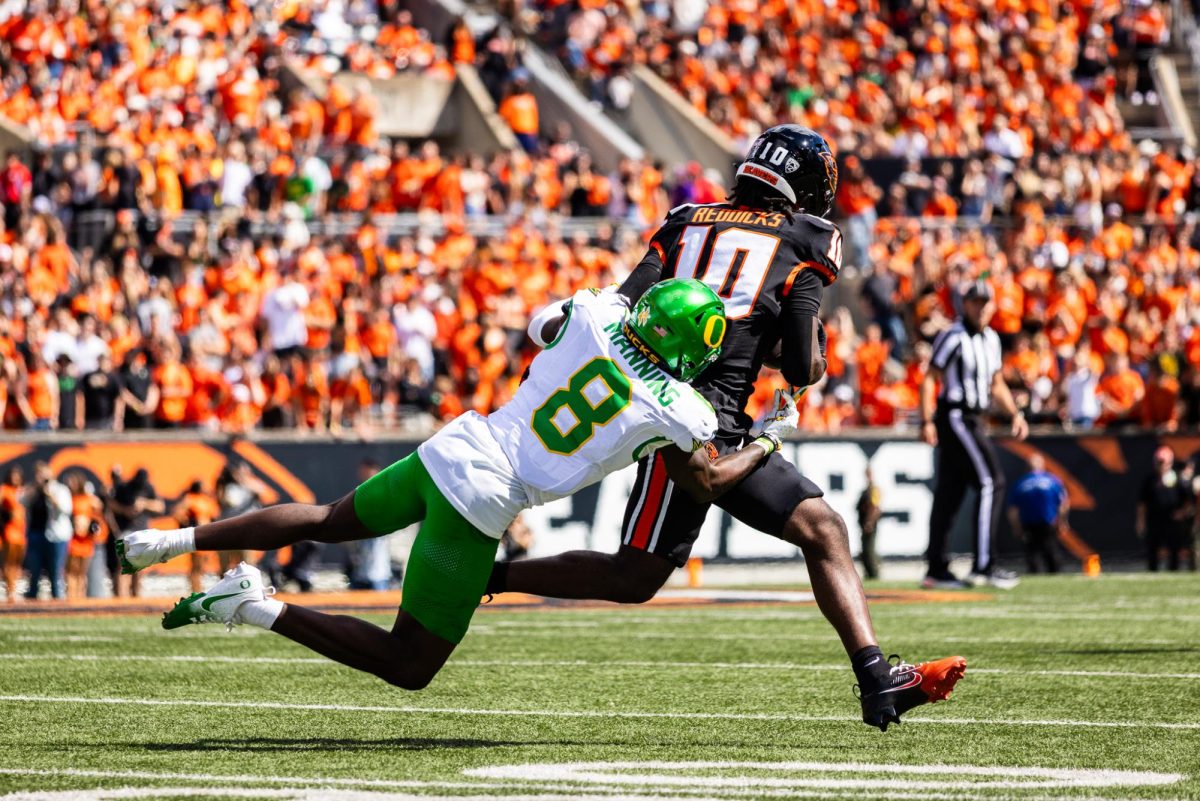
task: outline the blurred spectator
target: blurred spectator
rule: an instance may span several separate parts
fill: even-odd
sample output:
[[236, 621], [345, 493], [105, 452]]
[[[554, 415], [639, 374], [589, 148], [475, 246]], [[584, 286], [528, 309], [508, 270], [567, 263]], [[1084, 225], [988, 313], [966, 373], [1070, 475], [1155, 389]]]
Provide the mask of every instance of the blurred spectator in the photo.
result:
[[1134, 54], [1134, 69], [1126, 86], [1127, 95], [1135, 106], [1144, 102], [1155, 106], [1159, 102], [1150, 65], [1152, 59], [1169, 39], [1170, 23], [1170, 4], [1156, 0], [1133, 0], [1127, 7], [1124, 14], [1118, 21], [1118, 26], [1132, 39]]
[[72, 522], [72, 500], [70, 490], [55, 479], [47, 463], [39, 462], [35, 465], [34, 482], [27, 495], [27, 544], [26, 562], [28, 569], [28, 586], [25, 593], [26, 600], [37, 600], [41, 578], [44, 572], [49, 581], [52, 598], [58, 599], [65, 598], [63, 580], [68, 544], [74, 533]]
[[1018, 480], [1009, 493], [1009, 516], [1014, 532], [1025, 544], [1028, 572], [1034, 574], [1039, 572], [1039, 558], [1043, 563], [1047, 573], [1053, 574], [1059, 571], [1056, 546], [1059, 531], [1066, 526], [1069, 509], [1069, 496], [1061, 480], [1052, 473], [1046, 471], [1044, 457], [1035, 453], [1029, 457], [1030, 471]]
[[526, 153], [534, 153], [538, 148], [539, 116], [538, 103], [529, 86], [529, 72], [523, 68], [519, 68], [513, 72], [511, 86], [505, 98], [500, 104], [498, 112], [512, 130], [519, 143]]
[[8, 470], [0, 487], [0, 535], [3, 539], [3, 548], [0, 554], [0, 567], [5, 584], [6, 597], [9, 604], [15, 603], [18, 578], [25, 558], [27, 542], [26, 525], [27, 517], [24, 499], [25, 489], [23, 472], [19, 466], [13, 465]]
[[159, 400], [155, 410], [155, 427], [160, 428], [179, 428], [187, 417], [189, 401], [195, 390], [190, 371], [180, 361], [179, 346], [173, 342], [166, 342], [162, 348], [159, 363], [151, 376], [159, 395]]
[[267, 325], [267, 333], [271, 348], [280, 360], [286, 360], [297, 354], [307, 341], [308, 333], [304, 313], [310, 302], [310, 298], [306, 289], [292, 274], [288, 274], [280, 285], [269, 293], [263, 302], [262, 315]]
[[[195, 480], [189, 486], [185, 493], [171, 511], [171, 515], [181, 528], [201, 526], [214, 521], [221, 515], [221, 508], [213, 495], [205, 491], [202, 480]], [[195, 593], [201, 590], [203, 574], [203, 554], [191, 553], [188, 573], [191, 592]]]
[[59, 382], [55, 372], [48, 368], [40, 353], [32, 350], [28, 358], [28, 370], [25, 377], [23, 394], [18, 395], [18, 404], [28, 427], [36, 431], [52, 430], [58, 427], [60, 410], [59, 405]]
[[97, 543], [102, 543], [108, 535], [105, 523], [104, 505], [82, 473], [73, 472], [66, 482], [72, 498], [72, 507], [71, 511], [73, 535], [67, 546], [66, 575], [67, 597], [73, 599], [87, 597], [88, 570], [96, 551]]
[[1179, 570], [1182, 552], [1188, 548], [1190, 529], [1187, 524], [1194, 502], [1191, 487], [1182, 481], [1176, 468], [1174, 453], [1168, 446], [1161, 446], [1155, 452], [1152, 472], [1145, 479], [1138, 497], [1136, 531], [1139, 538], [1145, 541], [1148, 569], [1153, 572], [1159, 571], [1161, 554], [1166, 553], [1168, 570]]
[[63, 353], [58, 356], [56, 363], [57, 390], [59, 399], [57, 429], [66, 431], [81, 430], [84, 424], [84, 397], [81, 388], [77, 369], [70, 355]]
[[1094, 367], [1089, 350], [1081, 348], [1076, 350], [1072, 359], [1072, 368], [1066, 378], [1065, 390], [1066, 398], [1066, 421], [1073, 427], [1086, 430], [1092, 428], [1101, 414], [1099, 391], [1100, 374]]
[[1154, 360], [1149, 363], [1149, 379], [1145, 387], [1145, 393], [1141, 407], [1141, 421], [1146, 427], [1169, 433], [1178, 430], [1180, 415], [1180, 388], [1178, 380], [1166, 372], [1160, 361]]
[[879, 520], [882, 518], [881, 493], [873, 478], [872, 470], [868, 467], [865, 474], [866, 485], [857, 502], [856, 508], [861, 535], [861, 546], [860, 559], [867, 579], [878, 579], [880, 575], [880, 563], [876, 545], [876, 537]]
[[154, 382], [148, 360], [148, 355], [144, 349], [139, 348], [129, 353], [118, 376], [121, 393], [119, 399], [124, 410], [124, 416], [119, 430], [137, 430], [150, 428], [159, 404], [160, 394], [158, 385]]
[[[114, 532], [114, 537], [110, 537], [110, 543], [131, 533], [149, 527], [150, 515], [163, 515], [166, 511], [166, 504], [158, 495], [150, 480], [148, 470], [139, 467], [128, 481], [123, 481], [119, 471], [113, 475], [112, 491], [110, 504], [119, 533]], [[112, 578], [114, 596], [122, 596], [127, 585], [132, 598], [140, 595], [140, 574], [129, 576], [128, 586], [121, 574], [115, 551], [110, 545], [107, 554], [108, 569]]]
[[[267, 486], [253, 474], [252, 470], [244, 463], [225, 464], [215, 483], [214, 494], [219, 505], [220, 519], [228, 519], [261, 508], [265, 498], [269, 497]], [[219, 554], [219, 568], [222, 573], [247, 560], [248, 555], [247, 551], [223, 551]], [[270, 574], [269, 566], [263, 566], [269, 556], [265, 554], [259, 565]]]
[[343, 429], [362, 430], [367, 424], [366, 415], [371, 405], [371, 390], [363, 369], [356, 364], [342, 377], [335, 380], [330, 387], [330, 431], [335, 434], [341, 433]]
[[264, 428], [275, 429], [287, 427], [291, 420], [291, 399], [292, 389], [290, 380], [283, 370], [281, 361], [277, 356], [271, 355], [266, 358], [261, 381], [264, 392], [264, 403], [262, 413], [262, 424]]
[[1130, 368], [1128, 356], [1123, 353], [1110, 353], [1105, 361], [1106, 367], [1097, 389], [1100, 398], [1101, 414], [1099, 422], [1110, 426], [1135, 422], [1139, 406], [1145, 396], [1145, 389], [1143, 380], [1139, 374]]
[[884, 194], [867, 174], [859, 159], [853, 155], [846, 158], [846, 168], [839, 176], [837, 199], [838, 208], [844, 218], [843, 228], [846, 244], [845, 263], [851, 265], [864, 265], [871, 246], [878, 217], [876, 207]]

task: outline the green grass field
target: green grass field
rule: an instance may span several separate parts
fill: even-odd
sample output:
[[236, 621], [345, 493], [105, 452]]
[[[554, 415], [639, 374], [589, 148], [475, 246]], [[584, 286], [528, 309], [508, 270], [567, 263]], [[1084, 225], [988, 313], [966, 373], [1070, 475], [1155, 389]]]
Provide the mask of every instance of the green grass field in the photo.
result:
[[632, 798], [1200, 799], [1200, 583], [1195, 576], [1031, 579], [992, 600], [957, 603], [877, 604], [873, 609], [883, 647], [912, 661], [958, 653], [969, 658], [968, 673], [950, 702], [922, 708], [885, 734], [858, 723], [851, 674], [830, 629], [812, 605], [485, 610], [451, 663], [427, 690], [412, 695], [315, 657], [280, 637], [243, 628], [231, 633], [215, 625], [164, 633], [151, 617], [0, 617], [0, 799], [173, 798], [399, 799], [408, 797]]

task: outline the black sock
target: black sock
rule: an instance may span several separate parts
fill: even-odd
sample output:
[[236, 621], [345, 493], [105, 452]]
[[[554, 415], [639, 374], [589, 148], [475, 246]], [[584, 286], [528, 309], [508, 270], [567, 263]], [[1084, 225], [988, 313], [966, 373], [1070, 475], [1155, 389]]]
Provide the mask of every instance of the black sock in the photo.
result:
[[485, 591], [486, 594], [499, 594], [507, 591], [509, 563], [505, 562], [496, 562], [488, 580]]
[[860, 686], [872, 686], [878, 683], [887, 676], [891, 666], [884, 657], [882, 652], [878, 646], [867, 646], [856, 652], [851, 659], [853, 669]]

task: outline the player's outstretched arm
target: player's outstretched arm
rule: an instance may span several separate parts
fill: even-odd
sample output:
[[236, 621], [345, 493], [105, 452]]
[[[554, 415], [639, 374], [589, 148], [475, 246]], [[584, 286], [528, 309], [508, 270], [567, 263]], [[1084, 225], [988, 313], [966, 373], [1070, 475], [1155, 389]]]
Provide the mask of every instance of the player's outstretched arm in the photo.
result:
[[661, 452], [669, 477], [699, 502], [711, 502], [739, 483], [780, 447], [782, 439], [795, 430], [798, 423], [798, 414], [793, 397], [787, 392], [776, 390], [774, 409], [765, 421], [760, 436], [738, 451], [718, 457], [716, 447], [710, 442], [690, 454], [673, 445], [665, 447]]

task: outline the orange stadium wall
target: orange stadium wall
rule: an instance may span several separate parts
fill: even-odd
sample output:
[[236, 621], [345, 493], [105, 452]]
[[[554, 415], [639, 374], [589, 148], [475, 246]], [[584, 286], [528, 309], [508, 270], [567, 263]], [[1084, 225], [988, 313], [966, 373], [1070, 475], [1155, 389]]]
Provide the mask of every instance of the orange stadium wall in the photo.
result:
[[[119, 465], [127, 476], [140, 467], [146, 467], [159, 494], [170, 502], [180, 497], [195, 479], [210, 488], [222, 467], [230, 461], [246, 462], [270, 489], [270, 501], [328, 502], [353, 489], [358, 464], [368, 457], [384, 465], [408, 454], [420, 443], [413, 441], [342, 442], [313, 440], [265, 441], [154, 439], [144, 441], [44, 439], [10, 439], [0, 443], [0, 464], [21, 463], [29, 474], [35, 461], [47, 459], [56, 473], [83, 470], [95, 484], [107, 486], [113, 467]], [[999, 439], [999, 453], [1010, 484], [1027, 470], [1026, 458], [1039, 451], [1051, 469], [1063, 478], [1070, 492], [1072, 507], [1067, 547], [1079, 557], [1094, 552], [1106, 556], [1133, 555], [1141, 550], [1133, 532], [1137, 491], [1149, 471], [1153, 450], [1164, 441], [1173, 447], [1179, 459], [1190, 459], [1200, 448], [1200, 436], [1158, 437], [1143, 434], [1126, 436], [1038, 436], [1024, 443]], [[854, 510], [869, 465], [881, 490], [884, 516], [879, 529], [878, 546], [882, 556], [920, 556], [926, 548], [934, 462], [932, 449], [911, 439], [871, 437], [809, 439], [785, 444], [784, 454], [826, 490], [827, 499], [847, 520], [853, 547], [857, 548], [859, 535]], [[524, 513], [536, 536], [535, 556], [575, 548], [615, 549], [620, 539], [621, 517], [633, 480], [633, 469], [613, 475], [576, 495]], [[798, 549], [750, 529], [719, 511], [710, 514], [694, 553], [707, 559], [733, 560], [798, 558]], [[962, 515], [954, 539], [956, 550], [967, 551], [967, 538]], [[1006, 530], [999, 541], [1002, 552], [1017, 553], [1020, 546]]]

